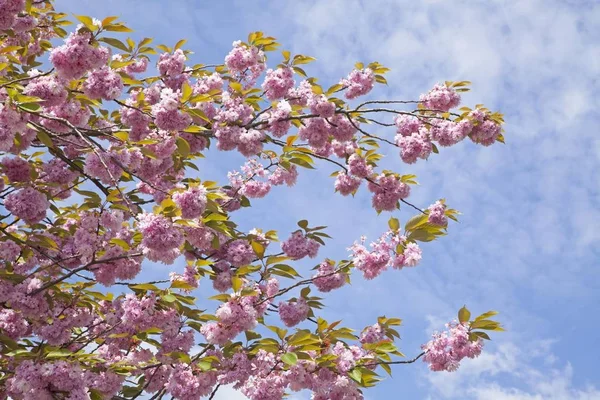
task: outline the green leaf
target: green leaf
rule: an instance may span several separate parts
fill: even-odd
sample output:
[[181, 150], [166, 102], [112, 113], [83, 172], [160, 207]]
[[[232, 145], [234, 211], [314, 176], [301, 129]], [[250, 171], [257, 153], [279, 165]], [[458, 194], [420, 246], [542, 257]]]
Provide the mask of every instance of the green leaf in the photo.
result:
[[427, 222], [428, 216], [423, 214], [420, 214], [413, 217], [406, 222], [405, 229], [407, 231], [412, 231], [419, 227]]
[[490, 317], [497, 315], [499, 313], [496, 311], [489, 311], [475, 318], [475, 321], [484, 320]]
[[150, 284], [138, 284], [136, 285], [130, 285], [130, 287], [131, 289], [146, 290], [156, 291], [160, 289], [156, 285]]
[[45, 145], [49, 148], [53, 148], [54, 146], [53, 142], [49, 135], [45, 132], [40, 130], [38, 131], [37, 132], [37, 138]]
[[185, 139], [181, 137], [177, 137], [176, 141], [176, 145], [180, 154], [183, 156], [181, 157], [187, 158], [189, 154], [191, 149], [189, 143]]
[[109, 31], [118, 32], [133, 32], [133, 30], [129, 28], [122, 24], [118, 23], [119, 24], [113, 24], [106, 27], [105, 30]]
[[182, 96], [180, 102], [183, 103], [187, 102], [191, 97], [193, 93], [193, 89], [191, 87], [188, 82], [184, 82], [182, 88]]
[[84, 24], [84, 26], [90, 30], [91, 31], [95, 31], [96, 27], [94, 25], [93, 20], [92, 18], [88, 16], [78, 15], [74, 15], [80, 22]]
[[177, 298], [172, 294], [167, 294], [160, 297], [167, 302], [172, 303], [177, 301]]
[[106, 43], [120, 50], [127, 52], [129, 51], [128, 47], [125, 44], [119, 40], [114, 38], [101, 38], [98, 40]]
[[302, 220], [298, 222], [298, 226], [304, 229], [307, 229], [308, 225], [308, 221], [306, 220]]
[[296, 365], [298, 360], [298, 356], [294, 353], [287, 353], [281, 356], [281, 361], [291, 366]]
[[393, 217], [389, 219], [388, 224], [391, 230], [395, 232], [398, 231], [400, 224], [399, 225], [399, 220], [396, 218]]
[[114, 238], [110, 240], [109, 243], [112, 244], [116, 245], [120, 247], [124, 250], [126, 251], [130, 250], [130, 246], [125, 240], [117, 238]]
[[187, 41], [186, 39], [183, 39], [179, 40], [176, 44], [174, 48], [176, 50], [181, 48]]
[[265, 250], [265, 248], [263, 244], [257, 241], [251, 241], [251, 246], [257, 256], [261, 259], [263, 258]]
[[354, 380], [359, 383], [361, 383], [362, 379], [362, 374], [360, 370], [358, 369], [354, 369], [347, 375]]
[[464, 306], [459, 310], [458, 315], [459, 322], [464, 323], [469, 321], [471, 315], [470, 311], [465, 307], [467, 306]]

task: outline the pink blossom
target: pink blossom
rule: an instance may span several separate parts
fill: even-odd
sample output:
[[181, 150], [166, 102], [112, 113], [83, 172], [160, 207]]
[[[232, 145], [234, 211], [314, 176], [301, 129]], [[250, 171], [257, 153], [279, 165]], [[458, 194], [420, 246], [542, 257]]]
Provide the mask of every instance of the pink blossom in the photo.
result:
[[73, 33], [65, 40], [65, 44], [55, 48], [51, 52], [50, 57], [50, 61], [54, 66], [61, 77], [68, 79], [76, 79], [82, 77], [88, 71], [102, 66], [107, 63], [109, 56], [109, 50], [105, 47], [101, 46], [95, 47], [90, 44], [91, 40], [91, 33], [82, 31], [77, 33]]
[[107, 67], [104, 67], [93, 71], [89, 74], [84, 86], [84, 93], [92, 99], [97, 99], [102, 98], [106, 100], [112, 100], [119, 97], [123, 88], [123, 84], [120, 76], [112, 70]]
[[291, 114], [291, 108], [290, 104], [286, 101], [282, 99], [277, 105], [274, 110], [268, 113], [268, 125], [267, 129], [276, 137], [282, 137], [288, 132], [291, 127], [291, 120], [287, 120]]
[[338, 289], [346, 283], [346, 275], [340, 272], [336, 272], [335, 264], [325, 261], [318, 266], [317, 274], [313, 276], [313, 284], [322, 292], [329, 292], [333, 290]]
[[322, 95], [315, 95], [310, 99], [309, 104], [311, 108], [311, 112], [318, 115], [323, 118], [330, 118], [334, 116], [336, 107], [334, 103], [329, 101], [326, 96]]
[[254, 251], [248, 241], [242, 239], [238, 239], [229, 243], [225, 246], [226, 254], [226, 258], [228, 262], [235, 266], [241, 266], [249, 264], [256, 258]]
[[168, 131], [178, 131], [183, 130], [191, 124], [192, 120], [190, 115], [186, 113], [183, 113], [178, 110], [181, 93], [175, 92], [169, 88], [165, 88], [161, 90], [160, 98], [160, 102], [152, 106], [152, 113], [155, 118], [155, 123], [158, 128]]
[[331, 135], [337, 140], [341, 142], [347, 142], [353, 139], [358, 127], [360, 126], [359, 122], [352, 119], [348, 118], [348, 116], [343, 114], [336, 114], [330, 119], [331, 125], [330, 127], [331, 131]]
[[309, 145], [317, 148], [322, 147], [326, 144], [329, 136], [328, 125], [329, 125], [324, 119], [320, 118], [312, 118], [307, 121], [304, 126], [301, 127], [298, 132], [300, 138], [308, 141]]
[[348, 169], [351, 174], [359, 178], [365, 178], [369, 176], [372, 172], [372, 166], [368, 165], [365, 159], [355, 153], [350, 156], [348, 160]]
[[223, 89], [223, 80], [220, 74], [216, 73], [212, 73], [212, 74], [204, 76], [198, 79], [196, 83], [193, 87], [193, 91], [194, 95], [208, 94], [208, 93], [216, 91], [221, 92]]
[[66, 100], [68, 93], [64, 86], [64, 84], [57, 76], [51, 75], [43, 76], [36, 77], [30, 81], [24, 89], [23, 93], [29, 96], [39, 97], [43, 100], [42, 104], [45, 106], [55, 106], [61, 104]]
[[206, 372], [194, 373], [189, 365], [181, 364], [177, 364], [172, 373], [165, 386], [167, 392], [172, 395], [174, 399], [183, 400], [199, 400], [200, 397], [207, 396], [212, 392], [213, 387], [216, 383], [217, 374], [214, 372]]
[[340, 84], [346, 87], [345, 96], [348, 99], [353, 99], [357, 97], [365, 95], [371, 91], [374, 86], [375, 80], [374, 72], [371, 69], [367, 68], [360, 70], [356, 69], [351, 72], [346, 79], [341, 79]]
[[419, 132], [419, 128], [421, 127], [421, 121], [416, 116], [408, 115], [398, 115], [394, 121], [397, 128], [397, 133], [403, 136], [410, 136], [415, 133]]
[[125, 73], [129, 75], [133, 75], [137, 73], [142, 73], [146, 71], [149, 61], [147, 57], [141, 56], [139, 59], [135, 60], [130, 64], [124, 67], [124, 69]]
[[12, 262], [16, 261], [19, 256], [21, 252], [21, 248], [18, 244], [11, 240], [7, 240], [0, 243], [0, 260], [7, 262]]
[[409, 197], [410, 191], [410, 187], [393, 175], [388, 175], [380, 174], [375, 180], [375, 182], [369, 182], [368, 187], [371, 192], [374, 193], [372, 201], [374, 208], [378, 211], [391, 211], [396, 209], [399, 200]]
[[314, 95], [311, 83], [305, 80], [300, 83], [298, 87], [293, 88], [288, 91], [288, 95], [287, 97], [290, 103], [296, 105], [307, 106], [310, 100]]
[[438, 201], [430, 206], [429, 205], [428, 212], [429, 210], [428, 222], [433, 225], [446, 226], [449, 221], [445, 215], [446, 205], [440, 201]]
[[274, 70], [268, 69], [262, 87], [265, 92], [265, 96], [270, 100], [277, 100], [285, 97], [289, 90], [294, 87], [293, 70], [289, 67], [285, 67]]
[[312, 258], [316, 257], [319, 247], [319, 243], [312, 239], [308, 238], [303, 235], [301, 231], [296, 231], [287, 240], [283, 242], [281, 246], [284, 253], [289, 257], [293, 259], [300, 259], [308, 256]]
[[293, 302], [280, 302], [278, 308], [279, 315], [281, 319], [287, 327], [291, 327], [296, 325], [306, 319], [310, 310], [310, 308], [307, 303], [305, 299], [300, 298]]
[[421, 95], [419, 100], [427, 109], [440, 111], [442, 112], [446, 112], [453, 108], [457, 107], [460, 103], [461, 98], [454, 88], [451, 88], [445, 85], [437, 84], [427, 93]]
[[176, 49], [172, 54], [168, 53], [164, 53], [160, 55], [159, 60], [157, 64], [158, 69], [161, 75], [174, 76], [180, 75], [184, 70], [184, 66], [186, 59], [184, 52], [180, 49]]
[[489, 120], [486, 114], [486, 119], [482, 122], [479, 123], [474, 126], [469, 136], [473, 142], [486, 146], [489, 146], [495, 142], [501, 133], [502, 129], [500, 125], [490, 119]]
[[191, 187], [182, 192], [177, 192], [173, 194], [173, 200], [181, 210], [182, 218], [189, 219], [195, 219], [201, 217], [206, 207], [207, 201], [206, 196], [207, 192], [203, 185]]
[[406, 163], [411, 164], [416, 162], [418, 158], [427, 159], [433, 149], [429, 137], [424, 131], [420, 133], [416, 133], [409, 136], [396, 135], [396, 143], [400, 148], [401, 152], [400, 153], [401, 159]]
[[451, 322], [453, 323], [447, 324], [448, 332], [435, 333], [432, 340], [422, 346], [422, 349], [426, 352], [423, 361], [429, 364], [429, 368], [433, 371], [454, 371], [459, 368], [461, 360], [466, 357], [470, 358], [474, 358], [480, 355], [483, 346], [483, 342], [480, 337], [474, 341], [469, 341], [469, 326], [465, 323]]
[[13, 214], [31, 225], [40, 222], [46, 215], [46, 211], [50, 204], [45, 195], [42, 193], [31, 187], [26, 187], [10, 194], [6, 197], [5, 204], [5, 208]]
[[293, 186], [296, 182], [298, 174], [296, 166], [292, 165], [287, 169], [280, 166], [270, 175], [268, 179], [271, 184], [276, 186], [281, 185], [285, 183], [288, 186]]
[[27, 182], [31, 180], [31, 167], [27, 161], [19, 157], [15, 157], [11, 158], [5, 156], [0, 162], [3, 170], [6, 175], [11, 183], [18, 182]]
[[382, 327], [379, 323], [374, 324], [374, 325], [366, 327], [363, 331], [360, 336], [360, 342], [364, 344], [375, 343], [379, 342], [385, 339], [385, 333]]
[[10, 309], [2, 309], [0, 312], [0, 330], [7, 336], [14, 340], [18, 340], [24, 336], [29, 332], [29, 325], [25, 318], [20, 314]]
[[360, 186], [362, 180], [356, 177], [346, 174], [343, 170], [336, 176], [335, 186], [335, 190], [344, 196], [346, 196], [350, 194], [354, 194]]
[[163, 262], [170, 265], [180, 253], [179, 248], [183, 243], [184, 240], [181, 232], [171, 221], [164, 217], [159, 215], [143, 213], [139, 217], [139, 228], [143, 236], [142, 245], [144, 248], [144, 252], [151, 260]]

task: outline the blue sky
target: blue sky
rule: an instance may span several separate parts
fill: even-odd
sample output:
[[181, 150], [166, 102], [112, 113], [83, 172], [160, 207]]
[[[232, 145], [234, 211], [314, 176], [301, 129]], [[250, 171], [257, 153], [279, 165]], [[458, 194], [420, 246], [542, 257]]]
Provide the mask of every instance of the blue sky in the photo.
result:
[[[388, 88], [379, 87], [373, 95], [380, 98], [413, 99], [440, 80], [472, 80], [474, 90], [463, 98], [466, 105], [481, 103], [506, 113], [506, 144], [485, 148], [465, 142], [412, 166], [403, 165], [393, 150], [388, 152], [385, 164], [401, 172], [417, 174], [421, 186], [413, 190], [412, 201], [424, 206], [441, 197], [463, 213], [460, 224], [451, 225], [449, 237], [424, 246], [424, 262], [416, 269], [388, 272], [380, 278], [369, 282], [356, 277], [351, 285], [327, 297], [325, 318], [343, 318], [348, 325], [359, 328], [372, 323], [379, 314], [404, 318], [400, 346], [408, 356], [418, 354], [419, 346], [465, 303], [476, 313], [497, 309], [508, 332], [495, 335], [479, 359], [465, 362], [458, 373], [430, 373], [422, 363], [394, 368], [394, 376], [366, 394], [368, 399], [422, 399], [577, 400], [600, 399], [600, 373], [597, 368], [599, 331], [600, 275], [597, 264], [600, 259], [600, 141], [599, 134], [600, 3], [596, 1], [532, 1], [340, 0], [277, 2], [259, 1], [57, 0], [58, 9], [100, 18], [118, 14], [135, 31], [134, 38], [153, 36], [157, 42], [172, 45], [179, 39], [188, 38], [187, 48], [194, 51], [192, 62], [220, 63], [234, 41], [257, 29], [277, 37], [287, 49], [319, 59], [308, 70], [323, 82], [332, 83], [348, 73], [356, 61], [378, 61], [391, 68]], [[294, 229], [296, 220], [307, 218], [314, 225], [328, 225], [333, 239], [319, 256], [345, 257], [345, 248], [363, 233], [372, 239], [385, 229], [388, 214], [377, 217], [370, 207], [366, 190], [351, 200], [334, 194], [328, 165], [316, 172], [303, 172], [294, 190], [279, 190], [236, 216], [244, 228], [260, 227], [278, 229], [281, 237]], [[242, 158], [221, 152], [216, 163], [214, 156], [201, 164], [200, 177], [225, 180], [227, 170], [239, 167]], [[241, 395], [226, 389], [219, 399], [243, 399]], [[152, 266], [152, 274], [166, 276], [170, 267]], [[413, 214], [407, 208], [396, 214], [403, 222]]]

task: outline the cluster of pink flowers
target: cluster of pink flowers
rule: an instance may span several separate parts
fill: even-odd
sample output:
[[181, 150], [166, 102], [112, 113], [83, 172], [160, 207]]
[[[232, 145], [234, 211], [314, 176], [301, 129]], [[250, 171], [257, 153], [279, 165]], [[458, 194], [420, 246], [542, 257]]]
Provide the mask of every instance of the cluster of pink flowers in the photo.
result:
[[92, 35], [90, 32], [81, 31], [72, 34], [65, 40], [65, 44], [55, 48], [51, 52], [50, 57], [50, 61], [56, 69], [59, 76], [68, 79], [76, 79], [81, 77], [88, 71], [101, 67], [107, 63], [110, 55], [108, 48], [101, 46], [94, 47], [91, 43]]
[[256, 80], [265, 69], [265, 56], [262, 50], [260, 50], [256, 47], [243, 45], [240, 41], [233, 42], [233, 48], [225, 58], [225, 63], [231, 74], [239, 78], [246, 78], [248, 87], [256, 82]]
[[233, 298], [219, 307], [215, 314], [219, 321], [205, 324], [201, 327], [201, 332], [209, 343], [222, 345], [236, 337], [241, 332], [253, 329], [257, 323], [258, 313], [254, 306], [254, 297], [246, 296], [241, 298]]
[[10, 194], [6, 198], [4, 206], [9, 211], [29, 224], [34, 224], [40, 222], [46, 215], [46, 211], [50, 205], [46, 195], [31, 187], [26, 187]]
[[335, 264], [332, 263], [326, 260], [319, 265], [317, 272], [313, 277], [313, 284], [322, 292], [329, 292], [333, 290], [337, 289], [343, 286], [346, 282], [346, 274], [336, 271]]
[[291, 122], [288, 118], [290, 117], [292, 109], [290, 105], [286, 100], [281, 100], [274, 109], [266, 114], [266, 119], [268, 122], [268, 129], [274, 136], [278, 137], [282, 137], [288, 132], [291, 127]]
[[17, 14], [24, 10], [25, 4], [25, 0], [5, 0], [0, 3], [0, 31], [8, 30], [14, 25], [17, 19]]
[[31, 180], [31, 173], [32, 169], [27, 161], [21, 158], [17, 157], [4, 157], [0, 162], [3, 172], [11, 183], [20, 182], [27, 182]]
[[207, 192], [204, 186], [199, 185], [197, 186], [191, 187], [182, 192], [175, 192], [173, 195], [173, 200], [181, 210], [182, 217], [186, 219], [195, 219], [201, 217], [206, 207], [207, 202], [207, 198], [206, 196]]
[[293, 327], [306, 319], [310, 310], [310, 308], [308, 304], [304, 298], [298, 298], [296, 301], [280, 302], [278, 308], [279, 315], [284, 324], [289, 327]]
[[[54, 106], [45, 108], [46, 115], [66, 120], [76, 127], [86, 127], [89, 121], [91, 113], [88, 108], [84, 106], [77, 100], [73, 100]], [[68, 133], [72, 130], [69, 126], [60, 121], [48, 119], [41, 119], [41, 125], [55, 132], [62, 133]]]
[[92, 99], [97, 99], [101, 98], [107, 100], [112, 100], [117, 98], [120, 96], [123, 89], [123, 84], [120, 76], [108, 67], [103, 67], [90, 72], [84, 86], [84, 93]]
[[269, 69], [266, 74], [262, 87], [265, 92], [265, 96], [270, 100], [277, 100], [285, 97], [290, 89], [294, 87], [293, 70], [289, 67], [283, 67], [275, 70]]
[[318, 242], [313, 239], [307, 237], [300, 231], [296, 231], [286, 240], [282, 243], [281, 247], [286, 256], [296, 260], [301, 259], [307, 256], [313, 259], [317, 254], [320, 246]]
[[124, 378], [112, 372], [106, 371], [96, 373], [82, 369], [79, 365], [70, 363], [66, 361], [58, 361], [51, 363], [37, 363], [28, 359], [18, 366], [13, 377], [8, 380], [8, 393], [16, 398], [39, 399], [44, 400], [54, 398], [53, 393], [64, 392], [69, 396], [64, 398], [71, 400], [81, 400], [89, 398], [88, 389], [97, 389], [105, 396], [109, 398], [115, 395], [121, 387]]
[[223, 91], [223, 80], [220, 74], [216, 73], [212, 73], [212, 74], [204, 76], [200, 78], [196, 82], [193, 87], [193, 91], [194, 95], [208, 94], [215, 91], [219, 93]]
[[311, 112], [318, 115], [322, 118], [330, 118], [334, 116], [336, 107], [335, 103], [329, 101], [325, 95], [313, 95], [308, 102]]
[[[14, 150], [14, 139], [16, 135], [25, 133], [27, 129], [27, 116], [18, 112], [9, 104], [0, 103], [0, 151], [8, 152]], [[32, 131], [35, 135], [36, 132]]]
[[157, 64], [158, 69], [161, 75], [172, 76], [177, 76], [183, 73], [186, 59], [184, 52], [180, 49], [176, 49], [172, 54], [168, 53], [164, 53], [160, 55], [159, 60]]
[[343, 171], [342, 171], [337, 175], [334, 187], [335, 187], [335, 190], [344, 196], [351, 194], [353, 194], [357, 191], [360, 186], [362, 181], [361, 179], [347, 174]]
[[222, 249], [225, 253], [226, 260], [230, 263], [235, 266], [241, 266], [249, 264], [256, 258], [254, 251], [248, 241], [243, 239], [238, 239], [224, 245]]
[[377, 211], [392, 211], [398, 207], [399, 200], [407, 198], [410, 193], [410, 186], [402, 182], [394, 175], [388, 175], [382, 174], [377, 176], [374, 181], [370, 181], [368, 185], [369, 190], [373, 193], [372, 204]]
[[461, 97], [453, 88], [446, 86], [448, 85], [437, 84], [427, 93], [420, 96], [419, 100], [427, 109], [446, 112], [453, 108], [457, 107], [460, 103]]
[[480, 355], [483, 346], [483, 342], [480, 337], [475, 341], [469, 341], [469, 335], [470, 329], [468, 323], [459, 323], [455, 321], [446, 325], [449, 331], [434, 334], [433, 339], [421, 347], [426, 352], [423, 358], [424, 362], [429, 363], [429, 368], [433, 371], [454, 371], [459, 368], [461, 360], [466, 357], [470, 358], [474, 358]]
[[501, 126], [490, 118], [489, 114], [479, 109], [469, 112], [469, 118], [474, 121], [475, 124], [469, 134], [472, 141], [479, 144], [486, 146], [493, 144], [501, 133]]
[[268, 179], [271, 184], [275, 186], [283, 185], [284, 183], [288, 186], [292, 186], [295, 185], [298, 176], [298, 172], [296, 166], [292, 164], [288, 169], [281, 167], [276, 168], [274, 172], [270, 175]]
[[[444, 147], [455, 145], [469, 136], [473, 142], [487, 146], [494, 144], [501, 132], [501, 126], [490, 118], [490, 113], [477, 109], [470, 112], [468, 117], [457, 121], [445, 120], [432, 120], [428, 121], [412, 115], [400, 115], [394, 120], [398, 131], [395, 140], [396, 144], [400, 149], [400, 155], [403, 161], [410, 164], [414, 163], [419, 159], [427, 159], [433, 150], [432, 141]], [[426, 100], [434, 103], [438, 107], [443, 107], [438, 111], [443, 111], [448, 107], [454, 107], [458, 105], [459, 95], [451, 88], [444, 86], [435, 88], [424, 97], [436, 100]]]
[[374, 325], [366, 327], [363, 331], [360, 336], [360, 342], [364, 344], [377, 343], [385, 339], [385, 333], [382, 326], [378, 323], [374, 324]]
[[361, 70], [355, 69], [349, 74], [347, 78], [341, 80], [340, 84], [346, 87], [345, 95], [347, 99], [353, 99], [368, 94], [374, 86], [375, 80], [374, 72], [371, 69], [367, 68]]
[[106, 286], [109, 286], [114, 284], [116, 280], [122, 280], [126, 281], [135, 278], [141, 270], [142, 264], [141, 266], [142, 257], [137, 257], [129, 256], [124, 250], [117, 246], [113, 246], [108, 249], [98, 263], [92, 270], [94, 276], [98, 282]]
[[163, 88], [160, 93], [160, 101], [152, 106], [152, 114], [155, 118], [155, 123], [158, 128], [168, 131], [180, 131], [185, 129], [191, 124], [192, 120], [191, 116], [189, 114], [181, 112], [179, 108], [181, 93], [173, 91], [171, 88]]
[[54, 106], [64, 103], [68, 94], [64, 86], [64, 84], [58, 76], [54, 75], [48, 75], [36, 77], [29, 81], [23, 92], [25, 95], [37, 97], [43, 100], [42, 104], [47, 107]]
[[448, 222], [448, 219], [445, 214], [446, 206], [442, 201], [438, 201], [431, 205], [428, 209], [428, 222], [433, 225], [446, 226]]
[[[354, 265], [361, 271], [366, 279], [373, 279], [379, 275], [390, 266], [397, 269], [405, 267], [413, 267], [417, 265], [421, 259], [421, 250], [417, 244], [413, 242], [407, 242], [405, 237], [389, 230], [383, 234], [376, 242], [370, 243], [371, 250], [369, 251], [364, 245], [366, 238], [362, 237], [360, 242], [356, 242], [349, 248]], [[399, 245], [403, 247], [403, 251], [401, 254], [396, 250]]]
[[184, 240], [181, 230], [174, 225], [170, 220], [162, 216], [149, 213], [144, 213], [139, 216], [139, 228], [143, 236], [142, 244], [144, 253], [150, 260], [162, 262], [166, 264], [171, 264], [180, 254], [180, 248]]
[[167, 392], [173, 396], [173, 398], [180, 400], [197, 400], [204, 396], [208, 396], [211, 392], [217, 380], [217, 374], [214, 372], [195, 372], [190, 366], [183, 364], [177, 364], [171, 374], [171, 378], [167, 382], [165, 386]]
[[348, 170], [350, 174], [358, 178], [365, 178], [371, 175], [373, 171], [372, 166], [368, 165], [364, 158], [355, 153], [351, 155], [348, 159]]
[[0, 259], [6, 262], [12, 262], [16, 261], [19, 256], [21, 252], [21, 248], [18, 244], [11, 240], [6, 240], [8, 241], [0, 242]]

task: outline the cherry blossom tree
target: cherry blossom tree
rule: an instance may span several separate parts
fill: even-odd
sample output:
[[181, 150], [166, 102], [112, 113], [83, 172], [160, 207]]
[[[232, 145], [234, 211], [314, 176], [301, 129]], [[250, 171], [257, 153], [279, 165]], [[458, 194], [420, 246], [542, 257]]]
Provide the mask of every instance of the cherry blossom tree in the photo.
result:
[[[401, 319], [373, 316], [374, 324], [358, 331], [318, 316], [328, 292], [340, 290], [354, 278], [372, 279], [417, 266], [423, 256], [420, 244], [442, 237], [459, 213], [440, 199], [425, 209], [408, 201], [416, 176], [380, 169], [380, 146], [397, 147], [399, 167], [435, 157], [440, 149], [468, 140], [486, 147], [502, 140], [502, 115], [480, 106], [457, 108], [470, 82], [442, 82], [415, 100], [359, 100], [385, 82], [386, 66], [357, 63], [347, 76], [323, 86], [301, 68], [315, 59], [280, 50], [276, 40], [257, 31], [234, 44], [222, 63], [190, 65], [184, 39], [171, 47], [125, 38], [130, 29], [113, 16], [99, 20], [80, 15], [76, 26], [48, 0], [0, 0], [0, 399], [134, 399], [144, 396], [190, 400], [214, 396], [221, 385], [232, 385], [251, 399], [281, 399], [285, 393], [309, 389], [315, 399], [361, 399], [363, 390], [376, 384], [393, 365], [424, 360], [433, 371], [455, 371], [462, 359], [478, 357], [489, 332], [503, 330], [491, 311], [474, 318], [464, 306], [445, 331], [438, 332], [407, 360], [395, 345]], [[328, 163], [337, 169], [331, 180], [331, 198], [370, 191], [374, 213], [408, 212], [404, 226], [392, 215], [380, 238], [369, 244], [363, 236], [354, 243], [335, 243], [348, 248], [348, 259], [334, 261], [325, 255], [326, 228], [301, 220], [293, 233], [256, 229], [246, 232], [238, 229], [235, 212], [267, 197], [276, 185], [293, 190], [298, 175]], [[216, 154], [209, 147], [241, 153], [247, 160], [229, 172], [226, 182], [206, 181], [196, 164], [199, 158]], [[148, 282], [142, 269], [150, 262], [165, 264], [163, 279]], [[197, 298], [211, 298], [212, 310], [198, 309]], [[182, 274], [167, 271], [176, 263], [186, 265]], [[314, 271], [302, 270], [307, 258], [313, 259]]]

